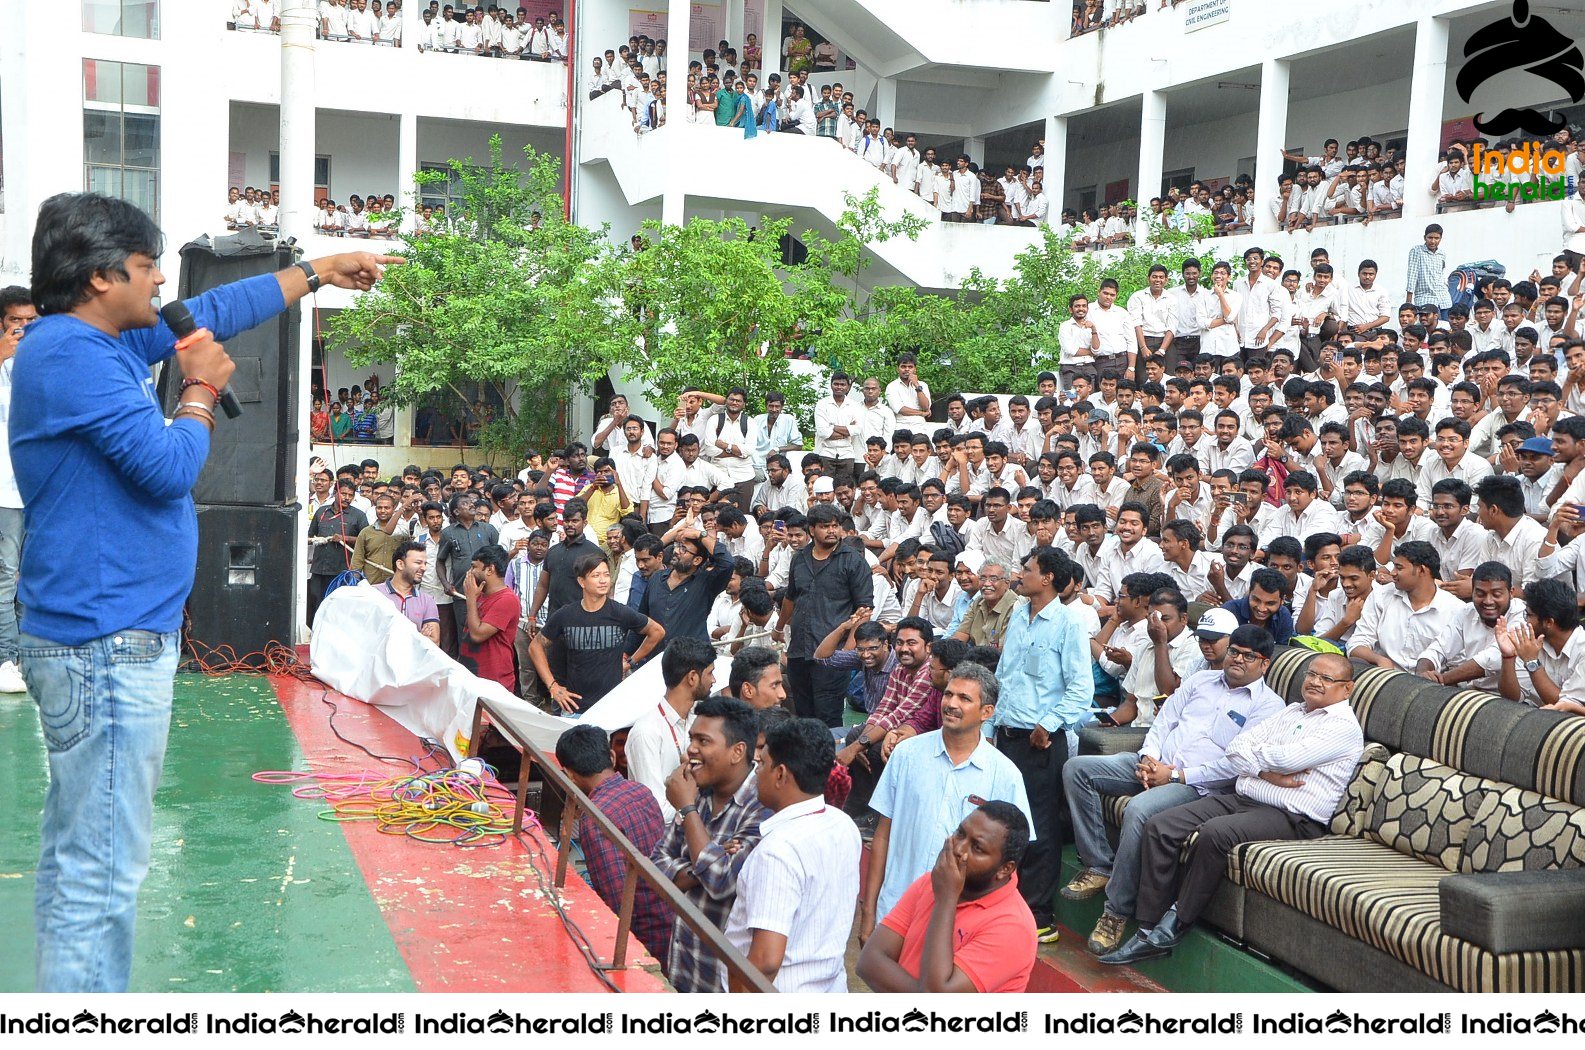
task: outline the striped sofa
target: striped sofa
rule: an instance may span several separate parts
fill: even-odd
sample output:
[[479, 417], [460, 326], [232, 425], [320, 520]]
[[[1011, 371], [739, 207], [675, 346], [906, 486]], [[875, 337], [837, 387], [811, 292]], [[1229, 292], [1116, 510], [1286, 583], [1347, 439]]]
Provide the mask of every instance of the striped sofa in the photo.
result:
[[[1366, 734], [1367, 750], [1325, 838], [1301, 842], [1259, 842], [1242, 845], [1229, 859], [1229, 877], [1205, 919], [1245, 944], [1331, 987], [1346, 991], [1585, 991], [1585, 718], [1538, 710], [1480, 691], [1443, 687], [1408, 674], [1357, 665], [1353, 705]], [[1296, 647], [1278, 653], [1267, 682], [1290, 702], [1298, 702], [1303, 671], [1316, 654]], [[1115, 823], [1127, 800], [1107, 799], [1107, 817]]]

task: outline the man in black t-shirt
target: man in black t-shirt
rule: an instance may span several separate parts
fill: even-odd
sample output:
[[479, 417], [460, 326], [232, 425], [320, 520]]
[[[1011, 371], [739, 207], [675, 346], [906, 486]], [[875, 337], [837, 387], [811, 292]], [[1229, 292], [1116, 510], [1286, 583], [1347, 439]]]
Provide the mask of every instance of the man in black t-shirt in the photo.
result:
[[560, 541], [552, 545], [546, 558], [545, 569], [530, 603], [529, 618], [536, 618], [542, 606], [552, 615], [562, 607], [577, 601], [582, 593], [574, 566], [584, 555], [605, 552], [586, 534], [587, 504], [582, 499], [568, 499], [561, 516]]
[[[570, 570], [581, 590], [581, 599], [555, 610], [531, 643], [529, 652], [536, 671], [562, 712], [581, 714], [620, 683], [633, 664], [644, 660], [660, 642], [666, 632], [653, 619], [609, 598], [613, 574], [603, 553], [597, 550], [580, 555]], [[642, 641], [630, 661], [625, 651], [628, 632], [642, 633]]]
[[478, 497], [469, 492], [452, 497], [452, 512], [454, 523], [442, 530], [437, 549], [437, 576], [453, 597], [451, 610], [456, 622], [458, 640], [467, 638], [466, 607], [463, 590], [464, 580], [471, 570], [474, 557], [481, 548], [498, 543], [498, 532], [495, 527], [477, 518]]
[[311, 628], [326, 589], [336, 576], [350, 568], [350, 556], [356, 537], [368, 524], [366, 516], [351, 504], [357, 488], [351, 480], [341, 480], [335, 488], [336, 498], [318, 508], [311, 518], [309, 535], [312, 548], [311, 571], [308, 587], [307, 621]]

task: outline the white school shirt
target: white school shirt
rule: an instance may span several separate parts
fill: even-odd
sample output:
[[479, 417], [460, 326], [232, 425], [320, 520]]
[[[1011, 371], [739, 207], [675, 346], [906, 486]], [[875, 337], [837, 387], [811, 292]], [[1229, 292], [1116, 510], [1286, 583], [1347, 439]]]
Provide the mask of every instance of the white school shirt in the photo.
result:
[[1262, 275], [1252, 287], [1246, 279], [1237, 282], [1236, 286], [1242, 300], [1235, 317], [1240, 347], [1253, 347], [1259, 345], [1254, 339], [1268, 321], [1281, 315], [1281, 303], [1278, 296], [1286, 297], [1286, 293], [1279, 284]]
[[1172, 296], [1175, 309], [1173, 328], [1175, 337], [1200, 337], [1204, 330], [1204, 324], [1201, 317], [1201, 311], [1206, 298], [1214, 299], [1214, 294], [1203, 284], [1197, 286], [1194, 293], [1190, 294], [1185, 287], [1179, 286], [1169, 289], [1168, 294]]
[[1353, 283], [1349, 283], [1345, 298], [1346, 306], [1346, 321], [1350, 324], [1361, 324], [1375, 320], [1379, 317], [1392, 317], [1387, 292], [1379, 287], [1364, 289]]
[[1371, 649], [1384, 656], [1401, 668], [1412, 671], [1419, 656], [1438, 637], [1448, 631], [1464, 606], [1463, 602], [1440, 588], [1435, 591], [1429, 604], [1421, 610], [1413, 610], [1408, 597], [1403, 591], [1395, 587], [1375, 589], [1365, 602], [1351, 643], [1352, 647]]
[[[862, 841], [855, 823], [844, 813], [817, 796], [774, 813], [761, 822], [762, 837], [749, 854], [737, 878], [736, 896], [725, 925], [725, 934], [739, 951], [747, 954], [756, 928], [787, 937], [781, 964], [773, 983], [779, 992], [847, 992], [845, 953], [852, 926], [852, 909], [858, 897]], [[720, 967], [721, 991], [726, 991], [725, 969]]]
[[1232, 320], [1212, 328], [1208, 326], [1223, 317], [1221, 302], [1214, 290], [1210, 290], [1200, 306], [1201, 352], [1220, 357], [1232, 357], [1240, 351], [1239, 338], [1235, 323], [1242, 309], [1243, 298], [1230, 284], [1223, 294]]
[[1127, 309], [1132, 325], [1142, 330], [1146, 337], [1161, 337], [1174, 329], [1177, 321], [1177, 305], [1170, 291], [1165, 289], [1159, 297], [1152, 294], [1148, 287], [1135, 292], [1128, 298]]

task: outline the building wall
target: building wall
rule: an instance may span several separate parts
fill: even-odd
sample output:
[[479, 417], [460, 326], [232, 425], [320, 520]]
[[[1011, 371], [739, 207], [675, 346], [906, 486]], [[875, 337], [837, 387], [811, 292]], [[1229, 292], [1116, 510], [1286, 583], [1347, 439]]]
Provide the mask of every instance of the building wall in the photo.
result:
[[[391, 192], [399, 197], [410, 188], [406, 174], [398, 170], [399, 116], [385, 112], [359, 113], [320, 109], [316, 123], [316, 154], [330, 157], [330, 197], [343, 204], [352, 193]], [[495, 134], [501, 135], [505, 163], [524, 164], [524, 145], [560, 156], [564, 148], [562, 129], [470, 122], [420, 119], [418, 126], [418, 160], [421, 165], [442, 165], [452, 158], [485, 161], [489, 155], [489, 138]], [[279, 149], [278, 110], [275, 106], [232, 103], [230, 151], [245, 155], [245, 185], [268, 186], [270, 153]], [[216, 201], [224, 201], [224, 187], [220, 189]]]

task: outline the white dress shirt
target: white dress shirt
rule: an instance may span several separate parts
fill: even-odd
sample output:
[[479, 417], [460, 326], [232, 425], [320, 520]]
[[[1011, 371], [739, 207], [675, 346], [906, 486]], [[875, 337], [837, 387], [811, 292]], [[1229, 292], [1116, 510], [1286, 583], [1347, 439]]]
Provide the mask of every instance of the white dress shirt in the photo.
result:
[[[1291, 705], [1234, 739], [1227, 749], [1227, 761], [1238, 775], [1235, 790], [1239, 795], [1328, 825], [1340, 802], [1364, 748], [1364, 735], [1354, 712], [1346, 700], [1311, 712], [1303, 702]], [[1295, 788], [1280, 787], [1260, 778], [1260, 772], [1302, 773], [1302, 785]]]
[[1473, 488], [1480, 480], [1494, 472], [1491, 463], [1472, 452], [1467, 452], [1453, 468], [1449, 469], [1441, 457], [1433, 449], [1423, 456], [1416, 480], [1419, 505], [1422, 511], [1429, 511], [1433, 486], [1439, 481], [1452, 477], [1462, 480]]
[[1258, 534], [1263, 545], [1280, 536], [1290, 536], [1302, 541], [1315, 533], [1339, 531], [1338, 513], [1331, 504], [1317, 496], [1298, 516], [1286, 502], [1275, 510], [1266, 526]]
[[640, 715], [631, 728], [626, 746], [629, 779], [648, 788], [658, 801], [664, 820], [668, 822], [676, 815], [666, 796], [665, 780], [680, 764], [686, 754], [693, 715], [679, 716], [662, 698]]
[[1100, 345], [1094, 356], [1098, 358], [1106, 358], [1134, 351], [1137, 346], [1134, 336], [1134, 324], [1126, 308], [1115, 304], [1109, 309], [1102, 308], [1098, 302], [1089, 307], [1087, 318], [1095, 327], [1100, 336]]
[[1151, 290], [1147, 287], [1134, 292], [1128, 299], [1127, 308], [1131, 321], [1135, 328], [1141, 329], [1146, 337], [1160, 337], [1175, 329], [1177, 321], [1177, 304], [1169, 290], [1164, 289], [1160, 296], [1152, 295]]
[[1237, 282], [1237, 290], [1242, 300], [1236, 314], [1238, 339], [1241, 347], [1264, 346], [1264, 340], [1256, 341], [1261, 329], [1271, 320], [1280, 316], [1279, 296], [1286, 296], [1286, 292], [1277, 283], [1261, 275], [1252, 287], [1246, 279]]
[[1439, 587], [1423, 610], [1414, 610], [1406, 593], [1397, 587], [1374, 590], [1364, 604], [1351, 644], [1353, 648], [1370, 649], [1386, 657], [1400, 668], [1412, 671], [1419, 656], [1436, 638], [1448, 630], [1465, 604]]
[[1231, 688], [1221, 670], [1206, 670], [1190, 675], [1162, 705], [1138, 753], [1183, 770], [1183, 781], [1204, 796], [1234, 780], [1234, 772], [1225, 759], [1227, 748], [1240, 733], [1260, 724], [1284, 709], [1284, 701], [1261, 679], [1243, 687]]
[[[861, 401], [849, 395], [840, 403], [830, 396], [820, 399], [815, 408], [815, 452], [820, 456], [834, 459], [855, 460], [862, 458], [863, 448], [862, 430], [863, 424]], [[845, 427], [849, 433], [848, 438], [832, 437], [832, 430], [837, 426]]]
[[[1464, 604], [1449, 626], [1419, 654], [1418, 659], [1429, 660], [1438, 672], [1446, 671], [1471, 659], [1486, 673], [1481, 677], [1461, 683], [1456, 688], [1477, 688], [1495, 692], [1498, 688], [1502, 658], [1496, 643], [1495, 629], [1484, 624], [1477, 609], [1471, 604]], [[1513, 598], [1505, 615], [1510, 623], [1514, 623], [1525, 614], [1522, 599]]]
[[1240, 351], [1238, 331], [1235, 323], [1218, 324], [1213, 328], [1211, 324], [1229, 315], [1235, 322], [1243, 310], [1244, 297], [1230, 285], [1223, 293], [1227, 306], [1227, 315], [1223, 313], [1221, 301], [1213, 290], [1208, 290], [1208, 294], [1201, 300], [1199, 319], [1202, 332], [1200, 348], [1201, 352], [1220, 357], [1232, 357]]
[[1515, 587], [1522, 587], [1541, 577], [1538, 562], [1539, 548], [1546, 538], [1547, 528], [1527, 515], [1519, 519], [1504, 537], [1491, 530], [1486, 530], [1486, 540], [1481, 561], [1497, 561], [1508, 566], [1513, 571]]
[[[847, 992], [845, 953], [852, 927], [852, 911], [859, 894], [862, 841], [855, 823], [844, 813], [818, 796], [778, 811], [760, 822], [762, 837], [749, 853], [736, 880], [737, 893], [725, 926], [726, 937], [746, 956], [755, 930], [765, 930], [787, 938], [781, 964], [773, 983], [780, 993]], [[721, 967], [722, 991], [726, 991], [725, 969]]]
[[1159, 571], [1164, 563], [1159, 546], [1148, 538], [1140, 538], [1130, 550], [1124, 551], [1119, 543], [1098, 567], [1099, 577], [1092, 577], [1091, 586], [1092, 593], [1108, 602], [1114, 601], [1119, 592], [1124, 578], [1132, 573]]

